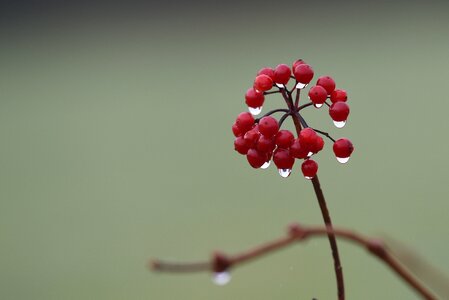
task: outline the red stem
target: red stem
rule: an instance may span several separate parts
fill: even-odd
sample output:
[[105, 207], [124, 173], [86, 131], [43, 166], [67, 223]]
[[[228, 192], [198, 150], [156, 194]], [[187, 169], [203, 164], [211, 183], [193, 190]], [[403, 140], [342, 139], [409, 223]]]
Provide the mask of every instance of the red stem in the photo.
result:
[[[336, 276], [338, 300], [345, 300], [344, 280], [342, 268], [337, 244], [335, 236], [332, 230], [333, 229], [331, 218], [329, 213], [324, 195], [321, 188], [318, 176], [317, 175], [311, 179], [315, 193], [318, 201], [323, 219], [325, 224], [331, 231], [328, 232], [328, 237], [334, 263], [334, 269]], [[301, 130], [301, 123], [300, 118], [298, 113], [292, 113], [292, 117], [295, 127], [298, 137]], [[296, 112], [297, 106], [293, 107], [293, 101], [290, 94], [284, 92], [282, 94], [287, 104], [291, 103], [290, 109], [294, 109]], [[299, 104], [299, 98], [294, 102]], [[297, 95], [299, 96], [299, 91]]]
[[[378, 240], [374, 239], [369, 239], [353, 231], [342, 229], [316, 226], [314, 227], [306, 227], [295, 224], [291, 226], [288, 235], [266, 243], [236, 255], [227, 257], [228, 268], [236, 267], [242, 264], [261, 257], [272, 252], [276, 251], [298, 242], [302, 242], [311, 237], [326, 235], [329, 236], [330, 232], [334, 237], [337, 236], [343, 238], [367, 249], [370, 253], [378, 258], [382, 261], [420, 295], [427, 300], [437, 300], [437, 297], [434, 295], [425, 287], [406, 269], [390, 254], [384, 244]], [[150, 268], [155, 271], [181, 273], [205, 271], [213, 271], [214, 262], [213, 258], [211, 261], [198, 262], [192, 263], [174, 263], [155, 260], [150, 262]]]

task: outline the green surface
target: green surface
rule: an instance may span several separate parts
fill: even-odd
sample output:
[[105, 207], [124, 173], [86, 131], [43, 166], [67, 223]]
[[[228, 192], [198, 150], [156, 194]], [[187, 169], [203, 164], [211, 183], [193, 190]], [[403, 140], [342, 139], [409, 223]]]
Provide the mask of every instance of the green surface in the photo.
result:
[[[114, 25], [100, 21], [77, 26], [75, 22], [47, 21], [22, 27], [3, 39], [0, 56], [0, 299], [59, 299], [312, 299], [334, 299], [336, 293], [329, 247], [324, 238], [291, 248], [234, 271], [231, 284], [224, 287], [213, 286], [207, 274], [184, 276], [152, 274], [145, 267], [150, 256], [184, 261], [207, 258], [211, 250], [220, 249], [233, 253], [282, 234], [286, 225], [293, 221], [320, 225], [321, 217], [309, 182], [300, 177], [298, 165], [290, 178], [282, 180], [273, 167], [265, 171], [252, 171], [244, 158], [233, 151], [231, 125], [238, 113], [246, 109], [242, 97], [260, 66], [289, 63], [300, 56], [312, 64], [318, 76], [330, 74], [349, 94], [352, 116], [343, 130], [333, 128], [326, 111], [306, 111], [308, 122], [338, 137], [345, 136], [352, 139], [356, 149], [350, 163], [343, 166], [334, 161], [329, 142], [318, 158], [320, 176], [334, 222], [367, 234], [387, 234], [418, 251], [444, 272], [449, 273], [448, 194], [449, 141], [448, 137], [449, 22], [447, 6], [409, 6], [372, 10], [370, 6], [351, 10], [327, 11], [323, 14], [311, 6], [312, 14], [301, 13], [295, 26], [283, 26], [279, 15], [249, 13], [249, 17], [231, 15], [214, 20], [205, 18], [122, 23]], [[348, 299], [419, 299], [381, 263], [354, 246], [341, 242], [341, 253], [347, 285]], [[267, 107], [283, 106], [281, 98], [272, 96]], [[269, 15], [272, 26], [264, 26]]]

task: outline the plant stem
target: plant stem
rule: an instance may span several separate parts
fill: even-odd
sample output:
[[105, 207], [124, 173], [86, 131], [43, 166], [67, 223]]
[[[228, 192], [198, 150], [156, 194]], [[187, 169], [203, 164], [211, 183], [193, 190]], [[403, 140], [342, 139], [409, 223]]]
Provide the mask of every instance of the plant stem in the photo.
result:
[[330, 229], [328, 232], [328, 237], [331, 249], [334, 262], [334, 268], [336, 276], [338, 293], [338, 300], [345, 300], [344, 283], [343, 272], [342, 268], [337, 244], [334, 232], [331, 230], [333, 229], [332, 222], [330, 216], [322, 190], [320, 184], [318, 176], [317, 175], [311, 179], [315, 193], [320, 207], [324, 222], [326, 227]]
[[[334, 232], [332, 230], [333, 228], [331, 218], [327, 206], [324, 195], [321, 188], [319, 180], [317, 175], [311, 179], [315, 193], [319, 204], [324, 222], [327, 228], [329, 228], [328, 237], [331, 249], [333, 259], [334, 263], [334, 268], [336, 276], [338, 299], [341, 300], [345, 300], [344, 282], [343, 273], [337, 244]], [[291, 114], [296, 130], [298, 137], [301, 130], [301, 116], [297, 112]], [[283, 95], [285, 99], [285, 94], [283, 94]], [[290, 97], [290, 103], [292, 100]]]
[[[273, 252], [284, 248], [298, 242], [304, 242], [309, 238], [332, 234], [332, 236], [336, 236], [349, 241], [366, 249], [371, 254], [383, 262], [397, 275], [403, 280], [424, 299], [429, 300], [435, 300], [438, 298], [423, 285], [407, 269], [403, 267], [395, 257], [391, 255], [387, 247], [379, 240], [366, 237], [356, 232], [347, 229], [318, 226], [305, 226], [297, 224], [293, 224], [289, 226], [288, 235], [273, 240], [235, 255], [227, 256], [229, 268], [234, 268]], [[152, 260], [149, 265], [152, 270], [160, 272], [185, 273], [208, 271], [213, 271], [214, 260], [187, 263], [183, 262], [172, 262], [157, 260]]]

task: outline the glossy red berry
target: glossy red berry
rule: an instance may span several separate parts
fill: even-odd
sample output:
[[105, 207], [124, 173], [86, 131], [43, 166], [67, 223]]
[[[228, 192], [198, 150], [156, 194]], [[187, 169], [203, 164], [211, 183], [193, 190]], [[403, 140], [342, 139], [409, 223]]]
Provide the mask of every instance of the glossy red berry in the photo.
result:
[[262, 74], [257, 76], [254, 82], [254, 88], [259, 91], [263, 92], [271, 89], [273, 85], [273, 81], [268, 75]]
[[261, 152], [266, 152], [264, 153], [272, 152], [275, 148], [276, 147], [275, 140], [273, 137], [267, 137], [263, 135], [260, 135], [259, 139], [258, 139], [256, 148]]
[[263, 67], [265, 68], [260, 69], [257, 74], [257, 75], [261, 75], [263, 74], [269, 76], [273, 81], [274, 79], [275, 71], [273, 69], [268, 67]]
[[243, 137], [244, 137], [244, 140], [252, 147], [254, 147], [256, 144], [260, 136], [260, 133], [257, 127], [257, 126], [252, 129], [246, 132]]
[[296, 140], [295, 138], [289, 149], [290, 151], [290, 155], [294, 157], [299, 159], [303, 159], [307, 157], [309, 152], [310, 152], [308, 148], [305, 144], [300, 143], [300, 141], [298, 137]]
[[310, 145], [314, 144], [317, 135], [315, 131], [311, 128], [306, 128], [302, 129], [299, 135], [299, 140], [301, 143], [302, 144], [310, 147]]
[[302, 59], [297, 59], [297, 60], [293, 62], [292, 67], [292, 71], [294, 71], [297, 66], [303, 64], [307, 63]]
[[[341, 159], [345, 159], [350, 157], [354, 149], [352, 142], [349, 139], [345, 138], [341, 138], [334, 143], [333, 148], [334, 153], [336, 157]], [[338, 160], [341, 162], [345, 162], [348, 160]]]
[[321, 76], [323, 77], [319, 77], [317, 81], [317, 85], [322, 86], [326, 90], [328, 95], [329, 95], [334, 91], [336, 86], [335, 82], [333, 78], [329, 76]]
[[273, 157], [273, 161], [279, 170], [280, 169], [292, 169], [295, 159], [290, 154], [289, 150], [279, 148], [275, 150]]
[[234, 150], [243, 155], [246, 155], [251, 146], [241, 135], [234, 140]]
[[307, 159], [302, 163], [301, 168], [303, 174], [307, 179], [311, 179], [316, 176], [316, 174], [318, 170], [318, 165], [315, 161], [311, 159]]
[[276, 141], [275, 139], [276, 144], [279, 148], [283, 148], [286, 149], [290, 147], [293, 142], [294, 138], [294, 136], [292, 132], [288, 130], [280, 130], [276, 135]]
[[242, 133], [238, 127], [236, 123], [235, 122], [232, 126], [232, 131], [235, 137], [237, 137], [241, 135]]
[[308, 94], [311, 101], [316, 105], [321, 105], [326, 101], [327, 97], [327, 92], [325, 88], [321, 86], [317, 85], [318, 86], [314, 86], [310, 89]]
[[260, 119], [259, 124], [259, 130], [261, 134], [267, 137], [272, 137], [278, 132], [279, 128], [278, 121], [274, 118], [270, 116], [267, 116]]
[[287, 84], [290, 78], [291, 74], [291, 70], [289, 66], [285, 64], [281, 64], [277, 66], [274, 71], [274, 76], [273, 81], [276, 83], [285, 85], [286, 84]]
[[317, 153], [323, 149], [324, 147], [324, 141], [322, 137], [318, 135], [317, 134], [314, 143], [310, 145], [310, 152]]
[[248, 106], [253, 108], [257, 108], [262, 106], [264, 102], [265, 98], [264, 94], [262, 92], [258, 91], [253, 88], [249, 88], [245, 94], [245, 101]]
[[332, 92], [330, 96], [330, 99], [332, 103], [339, 102], [346, 102], [347, 100], [347, 93], [346, 91], [341, 89], [337, 89]]
[[253, 168], [259, 168], [267, 161], [267, 157], [265, 153], [260, 152], [255, 149], [249, 149], [246, 156], [249, 163]]
[[296, 66], [293, 72], [295, 77], [298, 82], [303, 84], [307, 84], [312, 80], [314, 73], [314, 72], [311, 66], [307, 64], [303, 63]]
[[240, 130], [242, 135], [244, 133], [245, 133], [253, 127], [254, 123], [254, 118], [251, 113], [247, 112], [243, 112], [238, 115], [238, 116], [235, 123]]
[[346, 121], [350, 112], [350, 108], [346, 102], [335, 102], [330, 106], [329, 113], [331, 117], [334, 121], [339, 122]]

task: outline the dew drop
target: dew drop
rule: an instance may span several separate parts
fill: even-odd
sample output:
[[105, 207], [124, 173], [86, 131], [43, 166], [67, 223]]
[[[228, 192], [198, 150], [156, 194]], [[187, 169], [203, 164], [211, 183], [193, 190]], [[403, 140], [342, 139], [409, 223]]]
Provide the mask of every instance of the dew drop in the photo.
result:
[[257, 108], [249, 107], [248, 108], [249, 112], [253, 115], [258, 115], [260, 114], [262, 110], [262, 106], [260, 107], [255, 107]]
[[309, 84], [305, 84], [298, 82], [296, 86], [297, 89], [303, 89]]
[[322, 104], [315, 104], [313, 105], [317, 108], [320, 108], [324, 105]]
[[264, 163], [260, 168], [262, 169], [266, 169], [270, 166], [271, 162], [272, 161], [268, 161]]
[[223, 286], [229, 283], [231, 279], [231, 275], [227, 272], [221, 272], [219, 273], [215, 273], [212, 280], [216, 285]]
[[349, 161], [350, 157], [346, 157], [344, 158], [340, 157], [336, 157], [337, 161], [343, 164], [347, 163]]
[[307, 157], [311, 157], [314, 153], [312, 152], [308, 152]]
[[291, 169], [278, 169], [280, 176], [284, 178], [288, 177], [291, 173]]
[[305, 179], [311, 180], [313, 177], [305, 176]]
[[338, 128], [343, 128], [345, 126], [346, 122], [347, 121], [333, 121], [334, 125]]
[[276, 83], [276, 86], [280, 88], [284, 88], [286, 87], [282, 84], [278, 83]]

